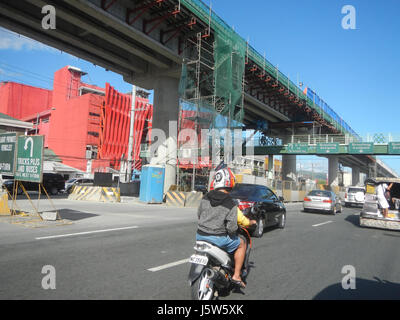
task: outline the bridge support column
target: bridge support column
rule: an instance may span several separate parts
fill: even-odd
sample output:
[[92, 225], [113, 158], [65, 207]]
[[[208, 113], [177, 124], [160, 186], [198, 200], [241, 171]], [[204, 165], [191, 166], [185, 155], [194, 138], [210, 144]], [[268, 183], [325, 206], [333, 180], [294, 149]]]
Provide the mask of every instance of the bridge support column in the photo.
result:
[[[168, 77], [159, 77], [155, 80], [154, 89], [154, 105], [152, 127], [152, 139], [154, 144], [154, 136], [158, 137], [155, 148], [157, 151], [153, 154], [150, 160], [150, 165], [160, 165], [165, 166], [165, 171], [164, 192], [168, 191], [171, 185], [176, 184], [177, 167], [177, 125], [179, 110], [179, 79]], [[161, 131], [164, 132], [166, 140], [160, 139], [162, 135]]]
[[338, 156], [329, 156], [328, 159], [328, 185], [332, 187], [335, 186], [336, 188], [339, 184], [338, 174], [339, 166], [339, 160]]
[[360, 168], [358, 167], [352, 167], [352, 185], [355, 186], [359, 184], [360, 182]]
[[282, 155], [282, 180], [285, 181], [292, 181], [296, 180], [296, 155]]
[[268, 169], [267, 167], [268, 173], [268, 179], [272, 179], [271, 180], [275, 178], [274, 175], [275, 175], [274, 166], [274, 155], [268, 155]]

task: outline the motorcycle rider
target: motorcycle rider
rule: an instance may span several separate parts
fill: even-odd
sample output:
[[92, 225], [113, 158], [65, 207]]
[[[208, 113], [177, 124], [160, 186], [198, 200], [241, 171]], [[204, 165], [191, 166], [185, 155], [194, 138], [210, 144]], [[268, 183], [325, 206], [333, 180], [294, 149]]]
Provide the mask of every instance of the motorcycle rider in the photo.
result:
[[217, 169], [211, 185], [212, 190], [203, 197], [198, 210], [198, 228], [196, 236], [196, 241], [207, 241], [234, 255], [234, 263], [235, 261], [234, 273], [231, 280], [236, 285], [245, 288], [245, 285], [241, 278], [241, 271], [244, 261], [246, 253], [246, 243], [237, 235], [238, 223], [246, 228], [257, 223], [255, 220], [250, 220], [246, 217], [243, 214], [229, 194], [235, 184], [235, 178], [229, 167], [217, 168]]

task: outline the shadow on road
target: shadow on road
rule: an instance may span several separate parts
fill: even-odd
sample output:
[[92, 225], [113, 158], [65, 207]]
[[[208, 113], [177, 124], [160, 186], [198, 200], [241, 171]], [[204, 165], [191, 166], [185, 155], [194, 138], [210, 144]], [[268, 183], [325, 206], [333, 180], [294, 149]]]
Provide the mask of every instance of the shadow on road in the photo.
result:
[[359, 215], [348, 215], [345, 219], [345, 221], [352, 223], [355, 226], [360, 227], [360, 219]]
[[356, 289], [352, 290], [353, 289], [344, 290], [341, 283], [336, 284], [328, 287], [323, 290], [319, 293], [312, 299], [317, 300], [400, 300], [400, 284], [391, 282], [385, 280], [381, 280], [375, 277], [374, 280], [369, 280], [357, 278], [356, 281]]
[[76, 221], [94, 217], [99, 216], [96, 214], [88, 213], [74, 210], [68, 209], [60, 209], [58, 211], [62, 219], [64, 219], [72, 221]]

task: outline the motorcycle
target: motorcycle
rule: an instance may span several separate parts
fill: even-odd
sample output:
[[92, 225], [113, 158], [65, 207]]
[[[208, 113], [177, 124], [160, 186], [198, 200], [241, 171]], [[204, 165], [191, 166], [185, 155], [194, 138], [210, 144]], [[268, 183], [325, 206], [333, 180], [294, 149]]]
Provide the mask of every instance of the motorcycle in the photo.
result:
[[[191, 295], [193, 300], [211, 300], [218, 296], [222, 292], [228, 292], [235, 287], [231, 279], [234, 273], [234, 260], [233, 255], [229, 254], [223, 250], [212, 244], [204, 241], [196, 241], [195, 249], [195, 254], [190, 257], [191, 267], [188, 278], [189, 285], [191, 288]], [[239, 226], [239, 236], [246, 242], [246, 251], [245, 258], [242, 269], [242, 280], [245, 280], [248, 275], [249, 265], [249, 259], [252, 246], [252, 242], [251, 237], [247, 229]], [[252, 219], [258, 216], [257, 208], [253, 208], [250, 213], [245, 216]]]

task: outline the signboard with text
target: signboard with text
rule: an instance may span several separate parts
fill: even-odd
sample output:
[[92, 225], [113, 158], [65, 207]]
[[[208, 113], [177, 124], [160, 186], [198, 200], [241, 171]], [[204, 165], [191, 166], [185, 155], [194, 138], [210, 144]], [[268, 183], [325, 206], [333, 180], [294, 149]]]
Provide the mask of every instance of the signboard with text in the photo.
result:
[[373, 154], [374, 150], [374, 145], [371, 141], [371, 143], [367, 142], [363, 143], [359, 142], [361, 143], [350, 143], [348, 147], [348, 153], [351, 154]]
[[308, 152], [308, 144], [298, 143], [291, 143], [293, 144], [288, 144], [287, 149], [287, 153], [292, 154], [307, 154]]
[[41, 183], [43, 174], [43, 147], [44, 141], [43, 136], [19, 136], [18, 139], [18, 145], [17, 150], [16, 163], [15, 180], [34, 182]]
[[400, 142], [390, 142], [388, 145], [388, 153], [391, 154], [400, 154]]
[[316, 152], [319, 154], [338, 154], [339, 152], [339, 143], [318, 143], [317, 146]]
[[15, 157], [17, 142], [17, 133], [5, 133], [0, 135], [0, 174], [9, 175], [13, 175], [15, 170]]

